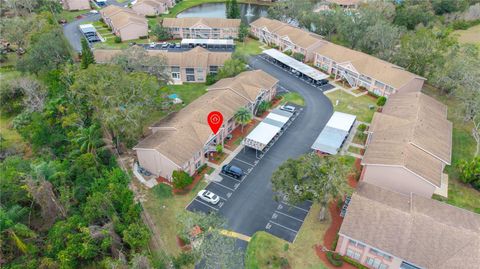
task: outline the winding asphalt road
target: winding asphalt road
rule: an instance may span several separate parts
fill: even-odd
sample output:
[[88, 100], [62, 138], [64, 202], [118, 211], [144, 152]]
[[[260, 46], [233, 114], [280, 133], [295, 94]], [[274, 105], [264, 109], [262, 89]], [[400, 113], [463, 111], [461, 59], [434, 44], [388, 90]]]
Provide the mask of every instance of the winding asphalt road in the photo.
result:
[[[78, 27], [81, 24], [97, 21], [101, 18], [100, 14], [93, 14], [88, 12], [90, 11], [86, 11], [82, 18], [73, 21], [64, 25], [63, 30], [65, 36], [72, 47], [75, 51], [80, 52], [81, 50], [81, 39], [83, 36]], [[122, 3], [119, 3], [114, 0], [108, 0], [106, 6], [111, 5], [124, 6], [129, 4], [132, 0], [126, 1]]]
[[274, 194], [272, 190], [271, 177], [276, 168], [289, 158], [295, 158], [300, 155], [311, 151], [310, 147], [323, 128], [333, 112], [333, 107], [329, 99], [323, 94], [321, 90], [308, 84], [282, 69], [258, 56], [250, 58], [249, 65], [254, 69], [260, 69], [279, 79], [279, 85], [288, 90], [300, 93], [303, 97], [306, 105], [303, 111], [254, 168], [242, 184], [241, 188], [237, 189], [230, 199], [220, 211], [222, 215], [226, 217], [231, 230], [250, 236], [257, 231], [264, 230], [272, 213], [276, 208], [278, 204], [273, 198]]

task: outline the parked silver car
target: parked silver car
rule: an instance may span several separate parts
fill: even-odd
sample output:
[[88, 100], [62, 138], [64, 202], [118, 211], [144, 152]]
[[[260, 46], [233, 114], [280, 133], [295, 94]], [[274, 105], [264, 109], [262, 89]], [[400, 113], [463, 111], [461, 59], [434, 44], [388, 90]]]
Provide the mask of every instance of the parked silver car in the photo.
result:
[[204, 201], [205, 201], [212, 204], [216, 205], [220, 201], [220, 197], [212, 192], [211, 192], [207, 190], [202, 190], [198, 192], [197, 196]]

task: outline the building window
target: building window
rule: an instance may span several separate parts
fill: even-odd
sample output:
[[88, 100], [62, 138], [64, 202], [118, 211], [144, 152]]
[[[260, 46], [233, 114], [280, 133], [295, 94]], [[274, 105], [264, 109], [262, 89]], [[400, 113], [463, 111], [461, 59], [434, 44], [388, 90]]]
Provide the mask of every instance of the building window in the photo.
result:
[[382, 257], [390, 261], [392, 258], [391, 256], [375, 249], [371, 248], [369, 252], [372, 254]]
[[186, 77], [188, 82], [195, 81], [195, 75], [188, 75], [188, 73]]
[[349, 248], [348, 248], [346, 252], [346, 255], [351, 258], [356, 260], [360, 260], [360, 256], [361, 256], [360, 252], [353, 250]]
[[381, 262], [381, 260], [375, 258], [367, 257], [366, 262], [366, 264], [372, 267], [372, 268], [379, 269], [388, 269], [388, 265], [385, 264]]
[[210, 74], [216, 74], [218, 71], [218, 66], [210, 66], [209, 69]]

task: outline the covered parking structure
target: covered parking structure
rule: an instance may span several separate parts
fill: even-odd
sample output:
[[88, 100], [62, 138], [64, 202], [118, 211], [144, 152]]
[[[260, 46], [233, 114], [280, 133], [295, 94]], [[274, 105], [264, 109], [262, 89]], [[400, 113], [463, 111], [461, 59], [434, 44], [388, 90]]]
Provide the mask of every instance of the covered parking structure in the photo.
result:
[[293, 114], [293, 113], [281, 110], [277, 108], [270, 112], [264, 120], [242, 141], [242, 144], [253, 149], [262, 151], [273, 142], [273, 140], [282, 130], [285, 124], [289, 121]]
[[284, 68], [289, 70], [292, 73], [303, 79], [304, 79], [311, 83], [318, 85], [324, 85], [328, 83], [328, 75], [325, 74], [318, 70], [295, 59], [275, 49], [269, 49], [262, 51], [266, 56], [274, 60], [274, 62], [278, 64]]
[[233, 39], [182, 39], [181, 43], [181, 47], [184, 48], [192, 48], [197, 46], [201, 46], [205, 48], [216, 49], [232, 49], [235, 47]]
[[324, 128], [315, 141], [311, 147], [314, 150], [319, 153], [335, 155], [339, 151], [349, 134], [356, 120], [356, 116], [340, 112], [334, 112], [332, 116], [329, 120]]

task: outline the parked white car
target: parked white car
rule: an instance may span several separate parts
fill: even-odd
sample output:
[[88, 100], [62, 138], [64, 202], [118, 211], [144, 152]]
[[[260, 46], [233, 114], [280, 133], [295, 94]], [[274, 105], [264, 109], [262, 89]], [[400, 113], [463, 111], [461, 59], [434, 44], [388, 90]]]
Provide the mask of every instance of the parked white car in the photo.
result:
[[149, 45], [150, 48], [155, 48], [157, 44], [155, 42], [151, 42]]
[[287, 105], [283, 105], [278, 109], [285, 111], [293, 113], [295, 112], [295, 107], [293, 106]]
[[217, 195], [207, 190], [202, 190], [198, 192], [198, 197], [203, 200], [209, 203], [216, 205], [220, 201], [220, 197]]

